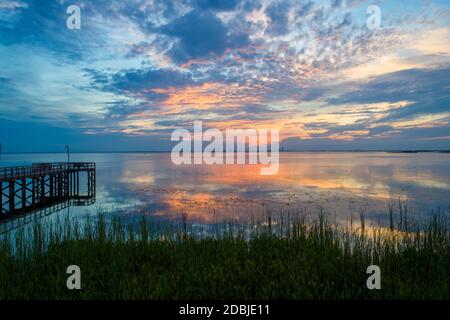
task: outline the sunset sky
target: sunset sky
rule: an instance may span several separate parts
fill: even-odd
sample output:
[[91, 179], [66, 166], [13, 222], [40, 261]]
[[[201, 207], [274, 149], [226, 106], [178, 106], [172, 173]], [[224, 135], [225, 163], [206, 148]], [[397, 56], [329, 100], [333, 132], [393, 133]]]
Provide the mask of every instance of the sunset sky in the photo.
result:
[[[64, 151], [64, 144], [70, 144], [73, 151], [117, 151], [170, 150], [170, 136], [173, 130], [181, 127], [192, 130], [194, 120], [202, 120], [205, 127], [279, 129], [285, 148], [291, 150], [450, 149], [450, 1], [444, 0], [364, 1], [360, 0], [288, 1], [249, 0], [111, 1], [50, 1], [0, 0], [0, 141], [4, 151]], [[81, 30], [70, 30], [66, 27], [67, 7], [72, 4], [81, 6]], [[381, 8], [381, 28], [370, 30], [366, 24], [369, 15], [366, 11], [371, 4]]]

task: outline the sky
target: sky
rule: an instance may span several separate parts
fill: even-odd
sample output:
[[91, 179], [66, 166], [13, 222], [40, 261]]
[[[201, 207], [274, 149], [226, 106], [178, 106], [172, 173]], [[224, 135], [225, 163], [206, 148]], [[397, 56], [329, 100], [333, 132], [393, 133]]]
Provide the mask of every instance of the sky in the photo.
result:
[[[332, 0], [313, 1], [285, 0], [196, 0], [66, 1], [0, 0], [0, 142], [4, 151], [63, 151], [67, 143], [73, 151], [162, 151], [171, 149], [170, 135], [177, 128], [192, 130], [194, 121], [201, 120], [205, 128], [279, 129], [283, 147], [287, 150], [371, 150], [450, 149], [450, 1], [400, 0], [396, 1]], [[71, 4], [80, 6], [81, 29], [69, 29], [66, 25], [67, 9]], [[374, 15], [366, 10], [372, 5], [378, 6], [380, 15], [379, 28], [367, 23]]]

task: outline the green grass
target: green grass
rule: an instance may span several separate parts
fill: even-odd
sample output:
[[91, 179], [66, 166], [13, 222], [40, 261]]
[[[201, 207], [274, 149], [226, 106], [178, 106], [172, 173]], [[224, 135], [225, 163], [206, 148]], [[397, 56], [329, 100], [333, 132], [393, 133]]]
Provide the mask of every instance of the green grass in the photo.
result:
[[[206, 237], [193, 237], [184, 223], [177, 232], [165, 233], [144, 219], [136, 231], [117, 218], [107, 222], [101, 214], [96, 222], [88, 221], [82, 225], [70, 220], [44, 226], [36, 222], [28, 231], [23, 230], [5, 235], [0, 246], [0, 299], [253, 299], [450, 299], [450, 237], [447, 218], [435, 217], [425, 223], [408, 225], [409, 230], [400, 232], [390, 228], [360, 229], [345, 227], [327, 221], [323, 214], [315, 221], [299, 218], [276, 223], [270, 218], [252, 228], [237, 225], [233, 227], [222, 225], [219, 230], [225, 231]], [[381, 267], [382, 290], [367, 290], [366, 285], [366, 269], [371, 263]], [[71, 291], [66, 288], [67, 267], [73, 264], [80, 266], [82, 289]]]

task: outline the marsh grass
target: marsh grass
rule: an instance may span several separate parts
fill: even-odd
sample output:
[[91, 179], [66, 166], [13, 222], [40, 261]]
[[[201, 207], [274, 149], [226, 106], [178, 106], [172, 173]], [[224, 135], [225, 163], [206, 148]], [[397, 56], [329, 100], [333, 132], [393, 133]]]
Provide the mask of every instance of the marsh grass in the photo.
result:
[[[389, 227], [370, 227], [361, 211], [359, 227], [347, 226], [334, 222], [322, 211], [316, 220], [298, 212], [282, 213], [275, 218], [269, 212], [263, 220], [252, 219], [246, 223], [231, 222], [217, 223], [209, 230], [202, 230], [189, 223], [184, 215], [179, 223], [160, 225], [143, 216], [137, 225], [127, 223], [120, 217], [110, 217], [101, 212], [97, 218], [81, 222], [65, 217], [49, 224], [37, 223], [5, 234], [0, 242], [0, 299], [269, 299], [450, 299], [450, 240], [448, 216], [440, 214], [423, 221], [405, 223], [407, 212], [403, 207], [400, 225], [408, 228], [395, 228], [391, 210]], [[368, 290], [366, 286], [366, 268], [373, 263], [381, 267], [382, 290]], [[69, 265], [80, 265], [82, 289], [71, 291], [66, 288], [66, 270]]]

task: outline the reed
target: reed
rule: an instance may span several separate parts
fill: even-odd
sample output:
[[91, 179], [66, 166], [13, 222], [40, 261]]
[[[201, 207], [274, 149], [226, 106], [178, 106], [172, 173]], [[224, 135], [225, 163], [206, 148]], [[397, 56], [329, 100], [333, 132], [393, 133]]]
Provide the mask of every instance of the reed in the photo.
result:
[[[160, 224], [144, 216], [137, 224], [129, 224], [119, 217], [101, 212], [96, 219], [88, 219], [82, 223], [68, 218], [60, 218], [49, 224], [38, 222], [4, 235], [0, 242], [0, 299], [7, 299], [278, 299], [450, 299], [450, 240], [448, 215], [436, 214], [426, 221], [408, 222], [407, 230], [393, 228], [392, 217], [388, 227], [370, 227], [361, 212], [361, 227], [342, 226], [323, 212], [315, 219], [298, 212], [288, 212], [277, 219], [271, 212], [262, 221], [252, 218], [250, 223], [217, 223], [210, 231], [198, 229], [183, 216], [180, 223]], [[366, 268], [374, 263], [381, 268], [382, 290], [368, 290], [366, 286]], [[66, 270], [69, 265], [78, 265], [81, 269], [82, 289], [71, 291], [66, 288]], [[405, 226], [406, 210], [403, 206], [401, 225]]]

